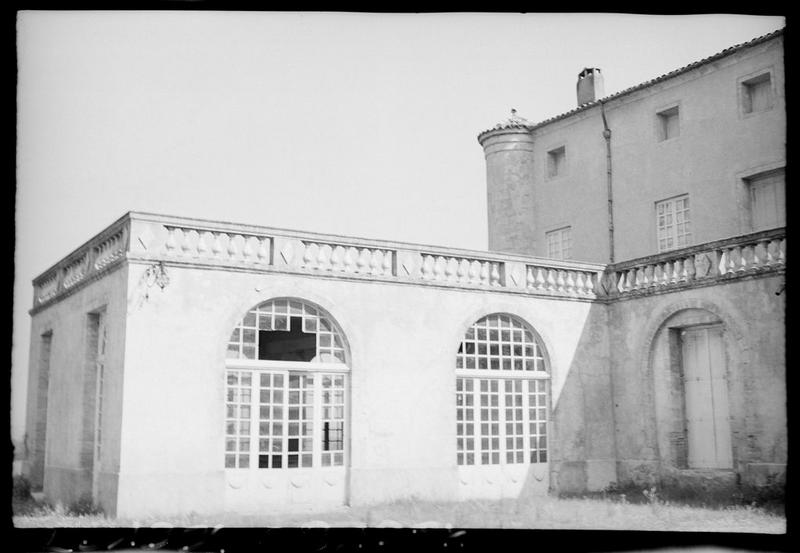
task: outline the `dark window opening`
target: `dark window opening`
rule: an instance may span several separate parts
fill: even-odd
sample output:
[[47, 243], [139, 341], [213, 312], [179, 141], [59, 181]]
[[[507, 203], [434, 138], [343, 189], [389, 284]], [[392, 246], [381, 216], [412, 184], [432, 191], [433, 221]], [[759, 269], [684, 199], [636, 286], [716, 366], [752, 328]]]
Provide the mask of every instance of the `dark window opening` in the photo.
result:
[[316, 333], [303, 333], [302, 317], [291, 317], [289, 330], [259, 330], [258, 341], [258, 360], [296, 361], [309, 362], [316, 356], [317, 347], [316, 338]]
[[342, 450], [344, 445], [343, 434], [343, 422], [329, 422], [325, 421], [323, 427], [323, 451], [337, 451]]

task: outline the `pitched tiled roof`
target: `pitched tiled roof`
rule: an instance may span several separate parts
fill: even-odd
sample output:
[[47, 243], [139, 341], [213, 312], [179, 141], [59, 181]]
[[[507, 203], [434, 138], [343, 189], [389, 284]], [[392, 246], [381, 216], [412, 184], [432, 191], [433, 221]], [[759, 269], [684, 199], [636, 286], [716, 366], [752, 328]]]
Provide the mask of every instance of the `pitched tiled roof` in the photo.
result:
[[568, 117], [579, 112], [608, 101], [661, 82], [674, 77], [703, 65], [720, 59], [742, 49], [768, 41], [784, 33], [784, 29], [780, 29], [773, 32], [727, 48], [718, 53], [687, 65], [675, 70], [600, 99], [579, 106], [569, 111], [533, 124], [522, 118], [515, 116], [512, 109], [512, 118], [497, 124], [493, 128], [482, 131], [478, 136], [479, 140], [483, 134], [496, 130], [511, 128], [526, 128], [531, 130]]

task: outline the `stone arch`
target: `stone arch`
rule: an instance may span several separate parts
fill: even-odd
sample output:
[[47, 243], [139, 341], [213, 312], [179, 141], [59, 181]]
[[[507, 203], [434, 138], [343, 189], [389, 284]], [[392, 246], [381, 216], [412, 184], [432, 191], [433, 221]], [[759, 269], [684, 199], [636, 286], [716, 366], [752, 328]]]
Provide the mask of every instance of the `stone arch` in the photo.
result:
[[290, 298], [294, 300], [311, 304], [326, 313], [328, 317], [340, 330], [348, 355], [346, 364], [352, 368], [353, 362], [353, 325], [346, 313], [339, 309], [326, 297], [320, 295], [311, 290], [293, 285], [287, 285], [280, 283], [259, 284], [246, 293], [240, 295], [226, 310], [226, 315], [223, 322], [217, 327], [216, 342], [217, 359], [224, 365], [228, 340], [233, 329], [242, 318], [245, 313], [257, 306], [268, 301], [281, 298]]
[[737, 342], [744, 343], [745, 335], [738, 322], [739, 317], [735, 315], [727, 308], [723, 308], [717, 303], [700, 298], [689, 298], [673, 302], [659, 310], [657, 316], [653, 317], [646, 328], [644, 336], [645, 341], [639, 353], [640, 366], [650, 370], [650, 366], [653, 341], [665, 323], [676, 314], [687, 309], [699, 309], [707, 311], [717, 316], [731, 333]]
[[[343, 331], [334, 316], [328, 311], [317, 304], [302, 298], [291, 295], [272, 297], [260, 302], [246, 310], [238, 320], [229, 339], [238, 333], [245, 332], [242, 328], [243, 322], [252, 314], [252, 323], [257, 329], [276, 330], [287, 330], [289, 326], [289, 319], [300, 319], [303, 333], [319, 335], [316, 346], [317, 352], [323, 362], [340, 362], [348, 366], [351, 358], [349, 344]], [[255, 336], [261, 331], [256, 329], [253, 333], [253, 345], [241, 343], [239, 349], [239, 354], [234, 353], [232, 358], [230, 348], [226, 353], [226, 359], [247, 358], [241, 354], [244, 348], [255, 347]], [[262, 326], [262, 321], [256, 322], [256, 311], [260, 312], [266, 308], [272, 315], [266, 317], [266, 327]], [[270, 322], [274, 318], [275, 325], [282, 323], [283, 327], [277, 326], [273, 329]], [[254, 349], [251, 359], [258, 359], [258, 352]], [[263, 319], [263, 313], [258, 313], [258, 319]], [[322, 343], [323, 338], [327, 338], [327, 344]]]
[[[659, 380], [665, 378], [670, 379], [669, 375], [663, 372], [665, 366], [656, 360], [657, 339], [671, 340], [663, 335], [666, 325], [677, 316], [684, 312], [692, 310], [703, 311], [714, 317], [724, 327], [723, 342], [726, 353], [746, 349], [746, 337], [737, 317], [728, 306], [722, 307], [719, 303], [700, 298], [687, 298], [669, 303], [658, 310], [645, 329], [644, 342], [639, 353], [640, 367], [644, 368], [644, 383], [647, 396], [646, 404], [652, 405], [653, 429], [655, 433], [653, 440], [656, 458], [663, 471], [672, 468], [685, 468], [685, 450], [671, 438], [667, 441], [667, 436], [676, 431], [674, 426], [680, 420], [668, 415], [670, 405], [675, 405], [676, 398], [674, 388], [658, 389]], [[731, 371], [734, 367], [727, 365], [727, 372]], [[671, 382], [677, 382], [673, 374]]]
[[521, 314], [510, 305], [504, 303], [496, 305], [491, 305], [471, 310], [469, 315], [462, 318], [448, 341], [448, 352], [453, 344], [457, 347], [464, 338], [469, 328], [476, 322], [484, 317], [495, 314], [507, 315], [515, 318], [519, 320], [532, 332], [534, 336], [539, 342], [542, 350], [547, 372], [552, 377], [554, 370], [551, 352], [554, 351], [552, 347], [552, 342], [546, 334], [540, 331], [540, 325], [531, 322], [530, 317]]

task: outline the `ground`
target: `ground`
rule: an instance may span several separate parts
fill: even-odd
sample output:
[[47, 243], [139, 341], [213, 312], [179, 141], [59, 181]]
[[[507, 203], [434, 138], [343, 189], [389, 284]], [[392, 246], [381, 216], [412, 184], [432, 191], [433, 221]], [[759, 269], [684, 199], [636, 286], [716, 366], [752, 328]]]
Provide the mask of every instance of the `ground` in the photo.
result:
[[14, 526], [21, 528], [44, 527], [215, 527], [389, 527], [579, 529], [640, 530], [710, 532], [735, 532], [781, 534], [786, 532], [786, 517], [774, 509], [749, 506], [734, 506], [710, 508], [674, 504], [656, 499], [640, 504], [631, 503], [622, 498], [568, 498], [544, 497], [528, 502], [511, 500], [440, 503], [417, 501], [404, 501], [361, 507], [345, 507], [330, 511], [287, 514], [229, 515], [209, 517], [192, 514], [168, 518], [114, 519], [95, 514], [75, 516], [60, 507], [52, 508], [15, 502]]

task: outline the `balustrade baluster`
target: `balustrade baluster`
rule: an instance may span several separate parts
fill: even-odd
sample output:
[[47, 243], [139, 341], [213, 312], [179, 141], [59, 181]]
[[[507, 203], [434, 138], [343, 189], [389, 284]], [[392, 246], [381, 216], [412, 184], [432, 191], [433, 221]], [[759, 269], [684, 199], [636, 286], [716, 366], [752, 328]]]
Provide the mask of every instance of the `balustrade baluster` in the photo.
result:
[[575, 285], [574, 274], [571, 270], [566, 272], [565, 286], [565, 290], [570, 293], [575, 292]]
[[694, 257], [690, 256], [685, 259], [684, 268], [686, 275], [686, 280], [691, 281], [695, 280], [696, 272]]
[[453, 281], [453, 276], [455, 275], [457, 270], [454, 266], [455, 263], [457, 267], [457, 260], [454, 258], [447, 258], [445, 262], [445, 280], [449, 281]]
[[458, 263], [457, 278], [458, 282], [464, 282], [466, 275], [467, 277], [469, 265], [469, 260], [463, 259]]
[[753, 246], [753, 250], [752, 269], [757, 270], [762, 269], [765, 263], [766, 257], [766, 253], [767, 241], [760, 240]]
[[546, 290], [555, 290], [557, 287], [555, 270], [547, 268], [549, 269], [546, 269], [547, 273], [546, 283]]
[[541, 290], [545, 288], [546, 284], [546, 277], [544, 269], [538, 266], [536, 274], [536, 288]]
[[481, 262], [480, 280], [480, 284], [485, 285], [489, 283], [489, 271], [488, 262]]
[[238, 250], [236, 242], [237, 234], [233, 234], [228, 236], [228, 242], [226, 250], [229, 259], [232, 260], [237, 256]]
[[499, 263], [491, 263], [491, 272], [490, 279], [491, 277], [490, 285], [495, 286], [500, 286], [500, 282]]
[[176, 229], [180, 234], [180, 239], [179, 241], [180, 245], [181, 255], [187, 256], [191, 246], [189, 239], [190, 232], [186, 232], [181, 229]]
[[357, 264], [357, 272], [360, 274], [367, 273], [369, 266], [369, 259], [370, 253], [367, 248], [359, 249], [359, 254]]
[[423, 261], [421, 269], [422, 278], [426, 280], [432, 278], [433, 269], [433, 265], [432, 256], [428, 255], [423, 255]]
[[207, 232], [198, 233], [197, 246], [195, 250], [196, 257], [206, 257], [208, 251], [208, 247], [206, 243], [207, 238], [210, 234]]
[[305, 242], [307, 243], [303, 243], [304, 249], [304, 254], [302, 259], [303, 267], [310, 268], [312, 267], [312, 262], [314, 258], [314, 252], [312, 251], [313, 243]]
[[[172, 254], [176, 251], [177, 245], [175, 235], [176, 229], [168, 226], [168, 235], [167, 240], [165, 243], [165, 248], [168, 255]], [[105, 243], [101, 247], [105, 246]]]
[[476, 260], [472, 260], [469, 265], [469, 283], [479, 283], [480, 275], [480, 262]]
[[354, 256], [355, 248], [351, 247], [347, 247], [345, 251], [343, 262], [343, 268], [346, 273], [352, 273], [354, 270]]
[[227, 234], [223, 233], [216, 233], [214, 242], [212, 246], [212, 251], [214, 258], [219, 258], [222, 252], [223, 248], [222, 244], [223, 240], [223, 237], [228, 238]]
[[257, 253], [258, 261], [262, 263], [269, 263], [269, 246], [270, 238], [258, 238], [259, 246]]
[[533, 268], [527, 265], [526, 270], [526, 288], [530, 289], [534, 287], [535, 285], [535, 278]]
[[320, 270], [330, 270], [332, 265], [331, 260], [332, 248], [328, 245], [321, 245], [319, 248], [317, 258], [317, 268]]
[[382, 255], [381, 251], [376, 249], [370, 251], [370, 265], [371, 271], [369, 272], [373, 275], [379, 275], [382, 262]]
[[390, 250], [384, 250], [383, 255], [383, 262], [382, 266], [383, 272], [381, 273], [385, 276], [392, 276], [392, 267], [393, 263], [392, 262], [393, 252]]
[[584, 273], [580, 271], [576, 272], [575, 285], [576, 293], [582, 295], [586, 293], [587, 291], [584, 279]]

